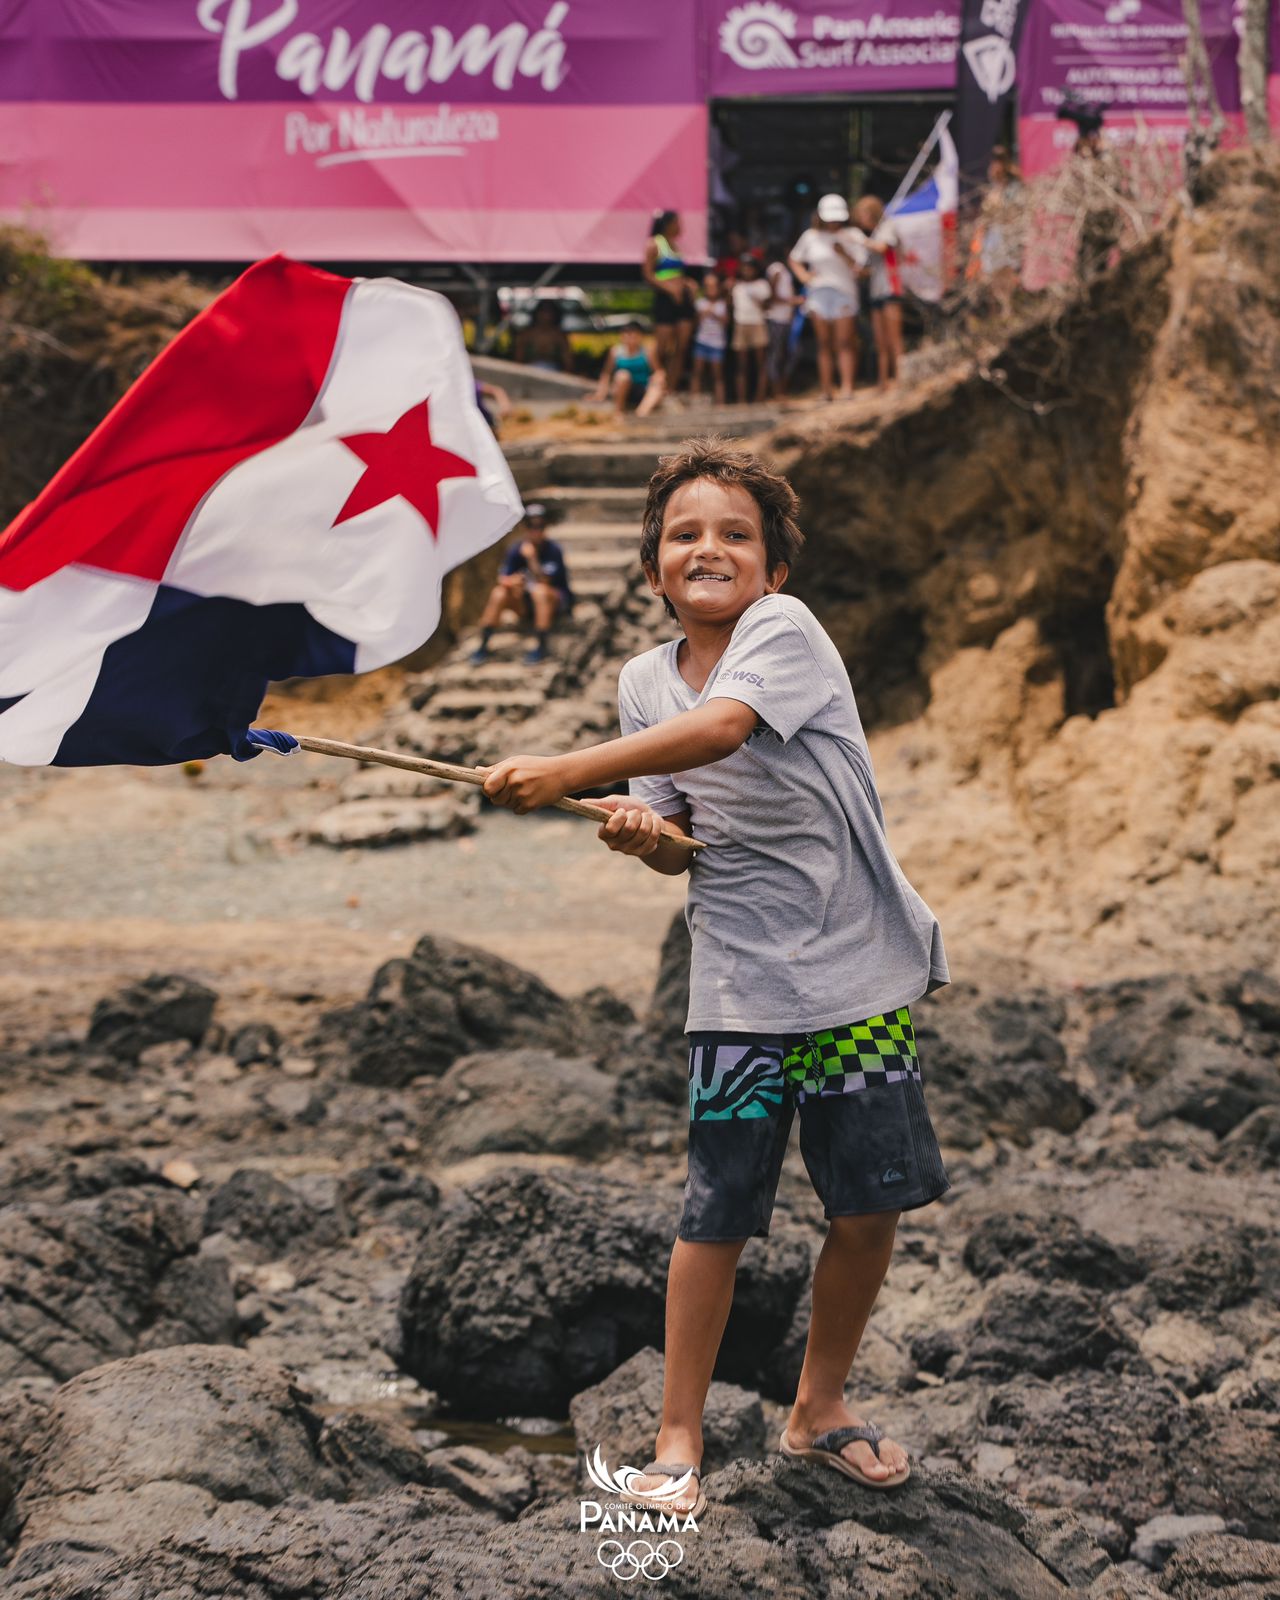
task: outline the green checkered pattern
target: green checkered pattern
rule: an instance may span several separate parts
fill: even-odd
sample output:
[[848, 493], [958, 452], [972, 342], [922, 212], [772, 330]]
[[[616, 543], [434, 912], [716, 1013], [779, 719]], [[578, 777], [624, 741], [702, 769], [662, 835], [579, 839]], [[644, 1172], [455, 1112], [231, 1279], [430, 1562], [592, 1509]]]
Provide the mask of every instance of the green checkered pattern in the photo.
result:
[[807, 1094], [838, 1094], [862, 1089], [877, 1083], [899, 1082], [906, 1078], [920, 1078], [915, 1037], [908, 1007], [901, 1007], [890, 1016], [881, 1015], [855, 1023], [809, 1033], [792, 1045], [783, 1061], [784, 1078], [801, 1100]]

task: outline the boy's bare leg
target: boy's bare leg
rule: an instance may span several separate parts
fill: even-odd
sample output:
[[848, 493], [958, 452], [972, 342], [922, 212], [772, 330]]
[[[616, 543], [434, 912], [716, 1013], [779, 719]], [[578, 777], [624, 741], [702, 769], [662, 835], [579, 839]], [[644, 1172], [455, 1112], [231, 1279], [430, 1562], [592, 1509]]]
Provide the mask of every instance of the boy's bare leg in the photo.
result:
[[[653, 1459], [685, 1462], [700, 1467], [703, 1452], [702, 1416], [718, 1350], [732, 1303], [737, 1262], [746, 1240], [704, 1243], [676, 1239], [671, 1258], [667, 1289], [663, 1411]], [[673, 1510], [689, 1510], [697, 1502], [697, 1486], [691, 1482], [688, 1491], [669, 1507]], [[638, 1491], [656, 1489], [669, 1480], [656, 1475], [638, 1480]]]
[[[789, 1443], [796, 1448], [808, 1448], [815, 1436], [835, 1426], [857, 1426], [866, 1421], [844, 1403], [844, 1387], [891, 1258], [898, 1216], [898, 1212], [833, 1218], [814, 1272], [811, 1318], [803, 1366], [787, 1428]], [[861, 1441], [845, 1446], [842, 1454], [869, 1477], [889, 1477], [907, 1465], [907, 1452], [887, 1437], [881, 1441], [879, 1461], [869, 1445]]]
[[648, 383], [644, 395], [636, 409], [636, 417], [642, 417], [649, 415], [669, 392], [663, 371], [659, 369], [654, 371]]

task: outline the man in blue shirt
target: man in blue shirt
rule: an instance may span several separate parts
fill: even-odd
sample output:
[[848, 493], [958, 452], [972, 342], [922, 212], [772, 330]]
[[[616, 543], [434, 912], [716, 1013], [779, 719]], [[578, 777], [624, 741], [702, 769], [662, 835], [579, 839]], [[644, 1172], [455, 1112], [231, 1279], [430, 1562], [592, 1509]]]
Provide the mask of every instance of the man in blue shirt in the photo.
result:
[[486, 661], [492, 634], [505, 612], [513, 612], [522, 619], [532, 614], [537, 641], [524, 658], [528, 664], [538, 664], [548, 658], [548, 636], [556, 615], [569, 610], [574, 602], [561, 545], [548, 537], [546, 507], [535, 502], [525, 507], [524, 532], [507, 548], [498, 578], [480, 620], [482, 639], [470, 658], [475, 665]]

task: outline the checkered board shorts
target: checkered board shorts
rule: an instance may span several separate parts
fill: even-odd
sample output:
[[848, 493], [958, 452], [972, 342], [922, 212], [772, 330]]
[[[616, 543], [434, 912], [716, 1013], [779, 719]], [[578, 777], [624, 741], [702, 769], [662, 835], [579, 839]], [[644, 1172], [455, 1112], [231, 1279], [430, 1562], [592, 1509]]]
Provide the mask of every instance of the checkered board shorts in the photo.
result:
[[816, 1031], [791, 1046], [782, 1063], [783, 1076], [796, 1092], [798, 1102], [809, 1094], [834, 1094], [866, 1089], [869, 1084], [890, 1083], [921, 1077], [914, 1031], [908, 1007], [901, 1007], [890, 1016], [880, 1015], [857, 1023]]
[[766, 1236], [793, 1119], [799, 1116], [801, 1156], [828, 1218], [917, 1208], [937, 1198], [950, 1187], [925, 1102], [917, 1042], [908, 1008], [802, 1034], [691, 1033], [689, 1057], [689, 1169], [679, 1236], [696, 1242]]

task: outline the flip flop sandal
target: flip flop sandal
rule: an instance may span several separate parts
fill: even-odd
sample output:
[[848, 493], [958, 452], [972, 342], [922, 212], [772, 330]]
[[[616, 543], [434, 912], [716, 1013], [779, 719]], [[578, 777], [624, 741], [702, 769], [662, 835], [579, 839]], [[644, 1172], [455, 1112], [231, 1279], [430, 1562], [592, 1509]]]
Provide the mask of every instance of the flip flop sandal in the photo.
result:
[[623, 1494], [622, 1499], [647, 1509], [661, 1512], [666, 1511], [677, 1516], [701, 1516], [707, 1507], [707, 1500], [701, 1489], [701, 1470], [689, 1463], [667, 1462], [654, 1460], [641, 1470], [644, 1476], [666, 1475], [673, 1481], [692, 1470], [698, 1487], [698, 1497], [695, 1504], [687, 1509], [676, 1509], [667, 1503], [649, 1498], [639, 1493]]
[[878, 1490], [896, 1487], [905, 1482], [911, 1474], [909, 1465], [899, 1472], [880, 1479], [871, 1478], [839, 1452], [847, 1445], [858, 1440], [868, 1443], [879, 1460], [879, 1443], [884, 1437], [883, 1431], [872, 1422], [862, 1426], [848, 1426], [831, 1429], [816, 1436], [808, 1449], [797, 1449], [789, 1445], [785, 1426], [780, 1437], [780, 1452], [789, 1458], [822, 1461], [867, 1487]]

